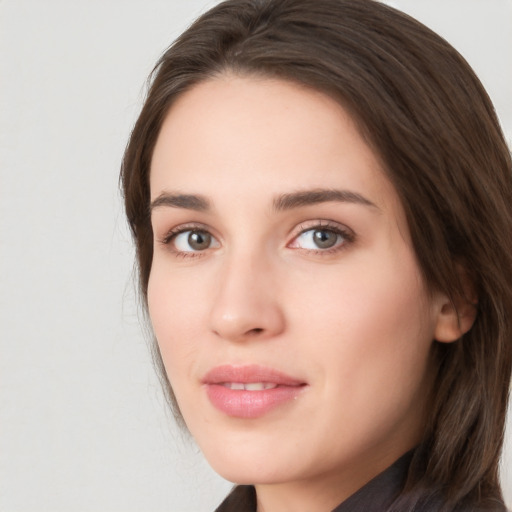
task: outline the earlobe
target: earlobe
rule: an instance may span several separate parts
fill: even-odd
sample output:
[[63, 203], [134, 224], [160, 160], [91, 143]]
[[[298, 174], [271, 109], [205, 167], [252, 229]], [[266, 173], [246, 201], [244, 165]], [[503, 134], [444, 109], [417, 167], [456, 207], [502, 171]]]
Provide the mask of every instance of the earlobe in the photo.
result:
[[444, 343], [450, 343], [457, 340], [470, 330], [475, 320], [477, 312], [477, 302], [473, 303], [462, 297], [457, 303], [454, 303], [446, 296], [438, 312], [437, 321], [434, 336], [435, 340]]

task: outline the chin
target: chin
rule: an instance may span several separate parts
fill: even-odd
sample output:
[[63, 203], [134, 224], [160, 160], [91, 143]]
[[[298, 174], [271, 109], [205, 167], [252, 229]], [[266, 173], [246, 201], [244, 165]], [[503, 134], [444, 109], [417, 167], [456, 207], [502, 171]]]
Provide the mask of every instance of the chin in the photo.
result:
[[290, 469], [295, 467], [291, 460], [296, 459], [297, 453], [290, 459], [291, 454], [283, 453], [283, 439], [280, 440], [280, 447], [276, 446], [277, 438], [263, 439], [259, 436], [248, 435], [241, 439], [236, 434], [230, 435], [225, 433], [221, 437], [212, 435], [205, 441], [195, 438], [203, 454], [213, 470], [226, 480], [239, 484], [270, 484], [288, 480], [292, 477]]
[[259, 485], [280, 483], [294, 479], [294, 475], [290, 474], [290, 465], [287, 470], [284, 468], [273, 467], [271, 463], [266, 463], [261, 466], [250, 459], [235, 457], [231, 461], [228, 456], [223, 461], [207, 459], [214, 471], [223, 478], [236, 484], [243, 485]]

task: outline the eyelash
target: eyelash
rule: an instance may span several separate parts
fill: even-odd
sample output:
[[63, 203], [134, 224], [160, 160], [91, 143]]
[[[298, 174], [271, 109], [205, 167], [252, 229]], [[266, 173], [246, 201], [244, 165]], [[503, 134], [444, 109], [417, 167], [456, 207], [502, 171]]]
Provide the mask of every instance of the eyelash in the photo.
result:
[[[355, 241], [355, 235], [352, 230], [345, 228], [338, 224], [328, 221], [315, 221], [311, 223], [298, 225], [297, 232], [293, 237], [291, 244], [305, 233], [311, 231], [328, 231], [342, 237], [343, 241], [331, 248], [323, 249], [311, 249], [297, 248], [294, 250], [301, 250], [309, 254], [320, 255], [327, 255], [334, 254], [344, 249]], [[195, 224], [188, 224], [179, 226], [168, 231], [165, 236], [158, 240], [160, 244], [167, 246], [171, 246], [171, 242], [180, 234], [188, 232], [204, 232], [209, 234], [215, 239], [207, 226]], [[180, 251], [174, 248], [170, 248], [171, 252], [177, 257], [186, 258], [194, 258], [203, 256], [207, 250], [201, 251]]]

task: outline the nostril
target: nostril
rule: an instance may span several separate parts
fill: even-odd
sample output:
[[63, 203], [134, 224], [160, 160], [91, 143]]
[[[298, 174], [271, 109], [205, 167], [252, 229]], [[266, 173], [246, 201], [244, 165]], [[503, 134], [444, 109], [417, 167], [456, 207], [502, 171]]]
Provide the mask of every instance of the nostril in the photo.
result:
[[253, 328], [246, 333], [249, 335], [257, 335], [263, 332], [263, 329], [261, 328]]

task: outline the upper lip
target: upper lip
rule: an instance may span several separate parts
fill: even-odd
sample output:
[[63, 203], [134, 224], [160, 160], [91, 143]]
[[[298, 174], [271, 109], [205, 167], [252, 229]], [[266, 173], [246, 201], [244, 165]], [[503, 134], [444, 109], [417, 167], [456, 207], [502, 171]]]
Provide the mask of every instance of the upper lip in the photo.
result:
[[204, 384], [241, 383], [254, 383], [258, 382], [271, 383], [284, 386], [296, 386], [305, 385], [304, 381], [290, 376], [276, 369], [264, 366], [256, 365], [230, 365], [228, 364], [215, 367], [206, 373], [202, 380]]

